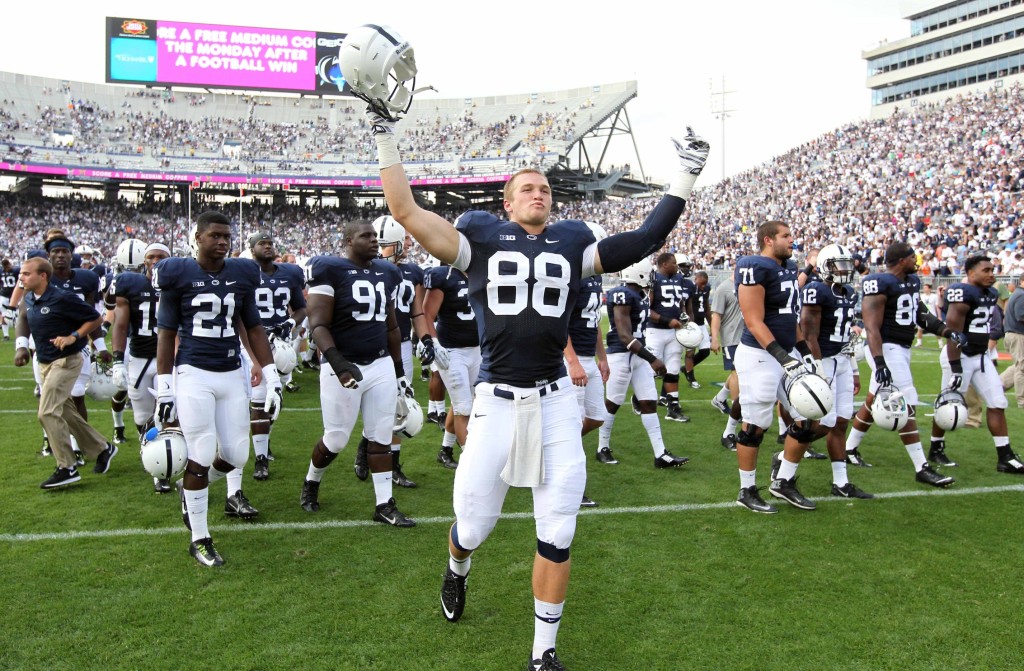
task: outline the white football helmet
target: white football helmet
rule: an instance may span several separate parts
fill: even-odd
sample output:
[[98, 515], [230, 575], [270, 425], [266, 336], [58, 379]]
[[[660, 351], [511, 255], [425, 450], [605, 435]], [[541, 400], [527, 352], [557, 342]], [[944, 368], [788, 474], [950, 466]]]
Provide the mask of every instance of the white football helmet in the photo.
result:
[[648, 259], [644, 259], [636, 263], [621, 270], [620, 277], [623, 283], [633, 283], [645, 288], [650, 285], [655, 270], [652, 263]]
[[850, 250], [837, 244], [828, 244], [818, 254], [816, 266], [819, 274], [827, 284], [848, 284], [852, 282], [855, 274], [854, 261]]
[[391, 215], [384, 215], [374, 220], [373, 227], [377, 235], [379, 247], [393, 246], [393, 250], [391, 254], [387, 256], [380, 254], [380, 258], [394, 262], [396, 262], [404, 250], [404, 246], [406, 231]]
[[934, 406], [935, 410], [933, 422], [945, 431], [952, 431], [962, 427], [966, 424], [968, 416], [968, 409], [963, 395], [958, 391], [948, 389], [939, 393]]
[[700, 344], [703, 338], [703, 330], [696, 324], [692, 322], [688, 322], [679, 329], [675, 329], [674, 334], [675, 338], [680, 345], [687, 349], [696, 349]]
[[298, 361], [297, 355], [294, 348], [290, 342], [278, 337], [272, 337], [270, 340], [275, 366], [281, 376], [292, 372], [297, 367]]
[[899, 431], [906, 425], [909, 419], [909, 407], [901, 391], [890, 385], [879, 387], [871, 406], [871, 411], [875, 424], [887, 430], [894, 431]]
[[91, 371], [89, 380], [87, 383], [85, 391], [88, 396], [96, 400], [110, 400], [118, 390], [112, 379], [111, 369], [109, 365], [94, 360], [91, 365]]
[[187, 459], [187, 444], [180, 429], [174, 428], [166, 428], [148, 440], [143, 441], [140, 450], [141, 461], [145, 470], [155, 478], [170, 480], [178, 476], [184, 471]]
[[584, 222], [587, 227], [593, 234], [598, 242], [608, 237], [607, 233], [603, 227], [596, 223], [590, 222]]
[[121, 242], [117, 248], [116, 257], [117, 262], [124, 270], [140, 271], [145, 262], [146, 244], [135, 238], [130, 238]]
[[[412, 101], [417, 71], [413, 47], [389, 26], [367, 24], [355, 29], [346, 36], [339, 49], [338, 62], [342, 76], [349, 85], [353, 94], [392, 116], [407, 113]], [[408, 87], [405, 82], [412, 82]]]
[[813, 420], [819, 420], [830, 412], [833, 406], [833, 395], [829, 383], [822, 377], [815, 373], [806, 371], [792, 378], [787, 375], [784, 379], [784, 387], [790, 406], [803, 417]]
[[681, 253], [676, 253], [675, 256], [679, 272], [684, 277], [688, 277], [692, 274], [693, 261], [688, 255]]
[[407, 396], [406, 401], [408, 411], [404, 421], [397, 422], [393, 430], [394, 434], [401, 438], [413, 438], [420, 432], [424, 424], [424, 417], [422, 408], [418, 402], [413, 398]]

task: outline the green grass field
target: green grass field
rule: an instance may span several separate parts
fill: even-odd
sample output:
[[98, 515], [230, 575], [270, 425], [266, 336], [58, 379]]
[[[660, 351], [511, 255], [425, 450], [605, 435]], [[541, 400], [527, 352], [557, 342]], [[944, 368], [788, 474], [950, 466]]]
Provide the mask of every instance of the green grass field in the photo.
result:
[[[530, 577], [535, 542], [529, 492], [513, 490], [505, 503], [506, 516], [474, 558], [466, 615], [454, 626], [442, 618], [438, 598], [451, 510], [451, 474], [434, 461], [441, 434], [432, 424], [402, 449], [405, 471], [421, 487], [395, 491], [401, 509], [419, 522], [415, 529], [401, 530], [374, 524], [372, 485], [354, 478], [349, 447], [324, 476], [319, 514], [302, 512], [297, 502], [312, 446], [322, 430], [314, 374], [295, 376], [303, 390], [286, 397], [286, 407], [274, 429], [270, 480], [255, 483], [247, 466], [245, 492], [262, 514], [254, 524], [226, 519], [220, 513], [225, 484], [215, 483], [211, 496], [211, 531], [227, 563], [220, 569], [202, 568], [191, 559], [175, 495], [156, 495], [139, 463], [135, 441], [123, 445], [108, 474], [98, 477], [86, 466], [82, 482], [59, 492], [38, 489], [55, 464], [37, 455], [41, 441], [30, 370], [13, 368], [13, 343], [0, 344], [0, 418], [2, 422], [0, 486], [3, 624], [0, 628], [0, 669], [523, 669], [534, 629]], [[601, 507], [581, 512], [573, 553], [573, 577], [559, 638], [559, 656], [572, 671], [615, 669], [1019, 669], [1020, 588], [1016, 578], [1024, 511], [1024, 479], [996, 473], [993, 441], [985, 430], [960, 430], [946, 440], [958, 483], [944, 492], [915, 483], [910, 461], [895, 435], [873, 429], [860, 449], [875, 468], [850, 468], [851, 479], [879, 499], [851, 502], [828, 497], [831, 477], [828, 461], [805, 461], [800, 468], [801, 490], [821, 503], [815, 512], [799, 511], [781, 502], [778, 516], [755, 515], [734, 505], [739, 482], [735, 457], [718, 444], [725, 418], [707, 402], [725, 375], [714, 355], [696, 370], [705, 388], [681, 392], [691, 424], [662, 423], [668, 448], [692, 461], [677, 471], [655, 471], [646, 433], [627, 407], [620, 413], [612, 443], [621, 465], [588, 464], [588, 493]], [[938, 391], [937, 347], [933, 338], [913, 354], [918, 391], [929, 401]], [[112, 417], [105, 404], [89, 401], [92, 423], [109, 435]], [[1023, 435], [1024, 421], [1011, 398], [1010, 438]], [[766, 486], [771, 446], [766, 440], [758, 480]], [[596, 432], [584, 440], [589, 454], [596, 448]], [[425, 408], [426, 386], [416, 381], [417, 394]]]

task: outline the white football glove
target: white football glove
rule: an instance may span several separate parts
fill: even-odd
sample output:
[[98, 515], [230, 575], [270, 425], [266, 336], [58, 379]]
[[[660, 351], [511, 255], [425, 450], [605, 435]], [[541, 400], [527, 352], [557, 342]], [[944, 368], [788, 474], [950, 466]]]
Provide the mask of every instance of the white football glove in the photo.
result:
[[439, 369], [448, 370], [450, 363], [450, 351], [440, 345], [438, 341], [434, 341], [434, 356], [435, 354], [434, 362]]
[[157, 376], [157, 417], [163, 426], [175, 422], [177, 418], [172, 374], [162, 374]]
[[272, 363], [262, 368], [262, 373], [267, 389], [267, 395], [263, 409], [268, 415], [271, 421], [275, 421], [278, 417], [280, 412], [283, 400], [282, 387], [280, 377], [276, 369], [275, 365]]
[[126, 390], [128, 387], [128, 374], [125, 366], [123, 362], [115, 362], [111, 368], [111, 380], [114, 386], [119, 390]]
[[375, 136], [382, 134], [393, 134], [398, 120], [391, 117], [381, 108], [374, 106], [371, 102], [367, 107], [364, 113], [370, 124], [370, 131]]
[[398, 394], [403, 397], [413, 397], [414, 395], [412, 387], [408, 377], [406, 376], [402, 376], [397, 379]]
[[815, 359], [813, 355], [809, 354], [801, 357], [802, 363], [809, 372], [814, 373], [824, 378], [823, 371], [823, 366], [821, 360]]
[[705, 166], [709, 154], [710, 146], [708, 142], [696, 134], [692, 127], [687, 126], [687, 133], [682, 142], [673, 138], [671, 138], [678, 155], [682, 169], [692, 175], [699, 175]]

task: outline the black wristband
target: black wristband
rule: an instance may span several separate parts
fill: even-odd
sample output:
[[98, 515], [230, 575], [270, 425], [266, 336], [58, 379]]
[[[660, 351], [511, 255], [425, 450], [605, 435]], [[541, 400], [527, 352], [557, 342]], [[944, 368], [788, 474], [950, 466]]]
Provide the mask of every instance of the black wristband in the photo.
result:
[[812, 356], [812, 352], [804, 339], [795, 343], [795, 349], [803, 356]]
[[394, 363], [396, 377], [399, 378], [405, 377], [404, 366], [401, 360], [399, 360]]
[[655, 355], [649, 350], [645, 347], [641, 346], [639, 350], [633, 354], [650, 363], [653, 363], [656, 359]]
[[425, 334], [420, 338], [420, 342], [426, 346], [433, 344], [433, 338], [429, 334]]
[[963, 373], [962, 361], [958, 358], [954, 359], [950, 358], [949, 362], [952, 373], [960, 375]]
[[774, 339], [765, 349], [771, 355], [783, 366], [792, 358]]
[[887, 367], [885, 360], [883, 355], [879, 355], [873, 357], [874, 362], [877, 369], [883, 367]]
[[810, 264], [808, 264], [802, 271], [805, 275], [810, 276], [814, 273], [814, 266]]
[[123, 351], [113, 351], [112, 355], [114, 363], [123, 363], [125, 355]]
[[358, 367], [344, 357], [336, 347], [333, 347], [324, 352], [324, 357], [328, 362], [335, 374], [340, 378], [344, 372], [348, 372], [357, 382], [362, 380], [362, 374]]

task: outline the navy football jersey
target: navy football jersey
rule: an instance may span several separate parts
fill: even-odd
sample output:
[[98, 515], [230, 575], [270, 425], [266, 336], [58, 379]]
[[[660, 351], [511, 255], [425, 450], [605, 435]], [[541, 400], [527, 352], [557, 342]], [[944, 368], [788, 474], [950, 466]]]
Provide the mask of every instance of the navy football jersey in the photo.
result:
[[304, 271], [297, 265], [288, 263], [275, 263], [273, 273], [265, 273], [257, 263], [253, 262], [259, 270], [262, 283], [254, 295], [262, 324], [268, 330], [281, 324], [289, 318], [290, 313], [306, 307], [306, 300], [303, 294], [305, 279]]
[[569, 324], [569, 335], [576, 355], [580, 358], [595, 357], [598, 337], [598, 328], [601, 318], [601, 300], [603, 293], [602, 280], [600, 275], [594, 275], [581, 279], [579, 291]]
[[[686, 302], [692, 295], [691, 288], [694, 284], [677, 273], [669, 277], [654, 272], [651, 290], [651, 300], [650, 309], [659, 314], [660, 320], [650, 325], [652, 328], [667, 329], [670, 321], [674, 319], [680, 319], [681, 314], [685, 312]], [[688, 283], [691, 287], [683, 287], [684, 282]]]
[[475, 314], [468, 298], [469, 289], [466, 275], [452, 266], [442, 265], [429, 270], [424, 274], [423, 285], [427, 290], [439, 290], [444, 294], [437, 316], [436, 331], [441, 345], [446, 348], [475, 347], [479, 345], [479, 335]]
[[988, 349], [988, 342], [990, 334], [990, 319], [994, 308], [998, 300], [998, 291], [991, 287], [983, 288], [967, 283], [957, 283], [947, 287], [946, 296], [947, 311], [949, 305], [956, 303], [965, 303], [969, 308], [964, 320], [963, 332], [967, 335], [968, 343], [962, 350], [965, 355], [972, 356], [986, 353]]
[[849, 341], [858, 297], [852, 286], [844, 285], [842, 295], [837, 296], [832, 285], [817, 281], [809, 281], [804, 287], [802, 295], [803, 306], [813, 305], [821, 307], [821, 315], [818, 342], [823, 357], [837, 356]]
[[207, 272], [192, 258], [172, 257], [159, 262], [153, 272], [153, 286], [160, 292], [158, 328], [175, 330], [180, 338], [174, 365], [189, 365], [215, 372], [231, 371], [239, 368], [241, 346], [236, 327], [236, 318], [241, 320], [242, 327], [248, 329], [261, 324], [255, 300], [255, 291], [260, 285], [259, 267], [248, 259], [226, 258], [219, 272]]
[[74, 294], [88, 303], [95, 304], [100, 285], [100, 278], [89, 270], [85, 270], [80, 269], [72, 269], [70, 277], [66, 279], [61, 278], [54, 274], [51, 279], [51, 283], [61, 289]]
[[424, 285], [424, 270], [414, 263], [401, 263], [397, 265], [401, 273], [402, 280], [395, 293], [395, 310], [402, 341], [410, 340], [412, 329], [412, 307], [415, 296], [416, 287]]
[[[460, 216], [457, 226], [465, 241], [460, 244], [460, 262], [466, 264], [470, 301], [477, 316], [482, 358], [479, 380], [528, 387], [543, 385], [565, 376], [563, 355], [568, 336], [568, 325], [578, 294], [581, 277], [594, 274], [592, 245], [596, 244], [594, 236], [581, 220], [563, 220], [549, 225], [539, 234], [529, 234], [518, 224], [478, 212], [476, 217]], [[584, 257], [590, 260], [584, 269]]]
[[329, 329], [339, 352], [346, 358], [358, 364], [364, 365], [388, 355], [387, 328], [387, 306], [393, 303], [393, 295], [401, 281], [401, 273], [395, 265], [379, 259], [373, 259], [366, 268], [344, 257], [332, 256], [318, 256], [311, 259], [306, 266], [307, 280], [311, 293], [330, 295], [334, 298], [333, 312]]
[[648, 318], [650, 304], [647, 295], [628, 285], [622, 285], [608, 291], [606, 297], [606, 306], [609, 319], [609, 330], [606, 337], [606, 352], [611, 353], [619, 353], [628, 351], [620, 338], [615, 325], [614, 308], [621, 306], [627, 306], [630, 312], [631, 336], [626, 338], [627, 343], [634, 339], [638, 339], [642, 344], [646, 341], [644, 336]]
[[881, 328], [881, 336], [883, 343], [893, 343], [909, 349], [916, 335], [920, 282], [916, 274], [908, 275], [902, 282], [895, 274], [884, 272], [868, 275], [862, 282], [862, 291], [865, 298], [875, 295], [884, 295], [886, 299], [883, 321]]
[[6, 271], [0, 270], [0, 296], [6, 298], [10, 298], [14, 289], [17, 285], [18, 279], [20, 272], [20, 266], [12, 266], [11, 271]]
[[130, 270], [116, 276], [111, 283], [108, 295], [124, 298], [129, 304], [129, 324], [128, 335], [130, 356], [137, 358], [152, 358], [156, 356], [157, 344], [157, 324], [159, 293], [145, 275]]
[[[740, 257], [737, 263], [734, 277], [738, 296], [740, 286], [746, 285], [750, 286], [757, 285], [764, 287], [765, 295], [764, 322], [779, 345], [788, 352], [793, 349], [796, 343], [796, 333], [800, 308], [800, 296], [797, 280], [798, 272], [794, 263], [788, 259], [783, 266], [773, 259], [758, 255]], [[751, 347], [762, 348], [744, 324], [740, 342]]]
[[698, 325], [703, 325], [707, 320], [710, 307], [710, 298], [711, 290], [710, 283], [707, 283], [703, 290], [699, 289], [695, 289], [693, 296], [693, 322]]

